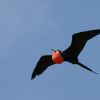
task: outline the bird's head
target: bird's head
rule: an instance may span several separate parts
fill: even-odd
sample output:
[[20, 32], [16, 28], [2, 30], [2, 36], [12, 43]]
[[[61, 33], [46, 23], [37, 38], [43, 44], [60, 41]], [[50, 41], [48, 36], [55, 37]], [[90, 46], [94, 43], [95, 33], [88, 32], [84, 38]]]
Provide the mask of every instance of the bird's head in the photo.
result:
[[56, 50], [52, 49], [50, 49], [54, 52], [56, 52]]
[[57, 51], [62, 52], [61, 50], [57, 50], [51, 49], [52, 51], [57, 52]]

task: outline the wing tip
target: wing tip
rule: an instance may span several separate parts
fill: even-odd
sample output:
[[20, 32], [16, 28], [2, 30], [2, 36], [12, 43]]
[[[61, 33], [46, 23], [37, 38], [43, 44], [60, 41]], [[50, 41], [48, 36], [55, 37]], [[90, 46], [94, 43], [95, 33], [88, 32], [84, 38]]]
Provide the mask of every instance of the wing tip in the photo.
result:
[[36, 74], [32, 74], [31, 79], [32, 81], [36, 76]]
[[99, 74], [97, 72], [91, 71], [95, 74]]
[[35, 79], [35, 77], [31, 77], [31, 80]]

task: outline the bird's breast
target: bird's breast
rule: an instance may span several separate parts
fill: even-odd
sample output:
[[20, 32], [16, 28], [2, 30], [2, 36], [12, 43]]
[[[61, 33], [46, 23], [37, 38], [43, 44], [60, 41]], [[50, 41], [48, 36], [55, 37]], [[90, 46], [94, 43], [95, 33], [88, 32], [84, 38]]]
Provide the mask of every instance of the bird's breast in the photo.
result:
[[52, 60], [55, 62], [53, 63], [60, 64], [64, 61], [63, 57], [62, 57], [60, 52], [58, 51], [54, 52], [52, 55]]

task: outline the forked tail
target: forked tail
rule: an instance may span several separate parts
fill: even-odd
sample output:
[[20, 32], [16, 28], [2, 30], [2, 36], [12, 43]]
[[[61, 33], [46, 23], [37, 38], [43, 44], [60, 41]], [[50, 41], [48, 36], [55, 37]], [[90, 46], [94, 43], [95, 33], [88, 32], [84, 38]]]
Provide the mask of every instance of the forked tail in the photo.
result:
[[90, 71], [91, 72], [93, 72], [95, 74], [99, 74], [95, 72], [91, 69], [79, 62], [77, 64], [83, 68], [84, 68]]

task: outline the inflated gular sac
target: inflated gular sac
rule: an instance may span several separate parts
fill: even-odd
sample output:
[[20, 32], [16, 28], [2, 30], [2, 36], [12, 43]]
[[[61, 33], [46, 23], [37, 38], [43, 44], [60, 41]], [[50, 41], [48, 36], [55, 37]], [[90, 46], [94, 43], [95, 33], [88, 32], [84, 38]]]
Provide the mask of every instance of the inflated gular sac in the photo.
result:
[[61, 52], [59, 51], [55, 51], [52, 55], [52, 61], [53, 59], [54, 63], [59, 64], [61, 64], [64, 60], [62, 56], [61, 57]]

